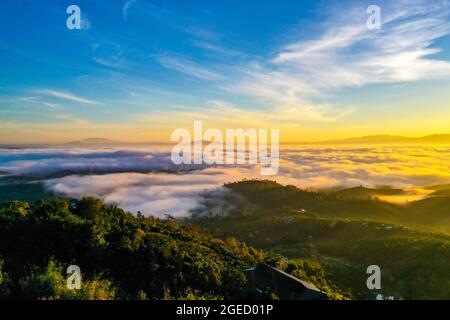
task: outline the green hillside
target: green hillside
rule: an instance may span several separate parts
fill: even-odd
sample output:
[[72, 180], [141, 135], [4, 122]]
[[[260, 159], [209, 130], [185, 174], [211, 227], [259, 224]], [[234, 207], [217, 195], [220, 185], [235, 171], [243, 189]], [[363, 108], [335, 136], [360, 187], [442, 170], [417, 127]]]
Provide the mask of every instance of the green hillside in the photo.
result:
[[[400, 224], [428, 231], [443, 232], [450, 234], [450, 197], [432, 197], [409, 203], [405, 205], [396, 204], [380, 201], [375, 197], [366, 197], [361, 195], [367, 195], [368, 190], [381, 190], [356, 187], [332, 192], [319, 192], [302, 190], [294, 186], [284, 186], [270, 180], [247, 180], [235, 183], [227, 184], [226, 188], [245, 198], [252, 207], [256, 205], [265, 210], [276, 213], [296, 213], [304, 211], [308, 214], [323, 217], [359, 220], [368, 220]], [[382, 188], [388, 193], [399, 193], [399, 189]]]
[[[164, 221], [150, 217], [136, 216], [92, 198], [85, 198], [75, 204], [61, 198], [34, 201], [33, 204], [18, 201], [8, 202], [0, 206], [0, 298], [43, 299], [228, 299], [251, 298], [243, 271], [246, 267], [265, 262], [312, 283], [335, 299], [373, 299], [379, 293], [401, 299], [450, 299], [450, 235], [435, 233], [426, 230], [448, 230], [450, 201], [449, 197], [433, 197], [401, 206], [380, 201], [307, 191], [269, 181], [242, 181], [224, 186], [231, 192], [225, 194], [223, 199], [210, 198], [203, 204], [211, 208], [209, 215], [203, 210], [195, 211], [193, 217], [184, 221]], [[71, 291], [65, 287], [65, 268], [72, 264], [80, 265], [83, 275], [83, 290]], [[374, 264], [380, 266], [382, 271], [382, 290], [369, 291], [366, 286], [366, 267]], [[227, 215], [215, 214], [217, 204], [227, 205]], [[34, 198], [46, 190], [32, 185], [30, 191]], [[15, 188], [5, 189], [3, 193], [14, 197]]]
[[[106, 206], [99, 200], [88, 198], [79, 202], [75, 208], [71, 208], [67, 200], [61, 199], [39, 201], [32, 207], [26, 202], [14, 202], [0, 206], [0, 298], [52, 299], [77, 299], [82, 298], [103, 299], [136, 299], [140, 298], [161, 299], [189, 297], [204, 298], [241, 298], [246, 296], [246, 280], [242, 270], [263, 258], [263, 254], [236, 241], [230, 243], [210, 237], [197, 227], [180, 225], [174, 222], [163, 221], [153, 218], [136, 217], [114, 206]], [[79, 265], [83, 274], [83, 291], [69, 291], [65, 286], [65, 268], [71, 264]]]
[[357, 199], [337, 196], [311, 191], [302, 190], [294, 186], [284, 186], [272, 181], [256, 181], [250, 180], [225, 185], [228, 189], [232, 190], [242, 196], [246, 199], [264, 209], [279, 212], [305, 210], [310, 213], [318, 214], [322, 216], [361, 219], [390, 220], [396, 219], [402, 212], [400, 207], [396, 205], [379, 201], [373, 201], [366, 199]]
[[225, 186], [252, 203], [254, 209], [235, 210], [235, 212], [226, 216], [206, 217], [199, 215], [193, 218], [194, 222], [211, 230], [215, 236], [222, 238], [233, 236], [255, 247], [273, 252], [291, 259], [300, 259], [314, 261], [324, 270], [324, 277], [339, 288], [344, 293], [355, 298], [372, 299], [377, 293], [366, 288], [366, 267], [375, 264], [381, 267], [383, 277], [381, 293], [393, 296], [397, 299], [450, 299], [450, 236], [420, 231], [389, 222], [373, 221], [405, 214], [396, 206], [374, 201], [341, 199], [303, 191], [291, 186], [285, 187], [270, 181], [244, 181]]
[[[254, 249], [233, 238], [220, 240], [209, 235], [208, 231], [192, 225], [182, 225], [174, 221], [163, 221], [152, 217], [134, 216], [114, 206], [109, 206], [94, 198], [86, 198], [71, 206], [67, 199], [40, 200], [31, 206], [26, 202], [10, 202], [0, 206], [0, 299], [212, 299], [252, 299], [243, 270], [262, 262], [279, 267], [299, 277], [308, 278], [335, 299], [344, 297], [323, 276], [323, 270], [309, 261], [282, 261], [281, 257]], [[82, 287], [79, 291], [66, 289], [66, 268], [72, 264], [80, 266], [83, 277]]]
[[[418, 201], [412, 202], [406, 206], [406, 210], [411, 223], [419, 227], [422, 225], [425, 226], [432, 227], [437, 230], [450, 233], [450, 196], [444, 196], [446, 195], [438, 196], [434, 195], [434, 196]], [[443, 191], [439, 191], [443, 194]]]
[[359, 187], [347, 188], [333, 192], [332, 195], [343, 198], [352, 199], [374, 199], [379, 196], [384, 196], [401, 195], [405, 194], [405, 191], [401, 189], [396, 189], [387, 187], [373, 188], [368, 188], [361, 186]]
[[42, 199], [50, 198], [55, 196], [55, 194], [47, 189], [45, 187], [41, 182], [14, 181], [10, 182], [6, 181], [0, 179], [0, 203], [12, 201], [26, 201], [34, 203], [36, 201]]

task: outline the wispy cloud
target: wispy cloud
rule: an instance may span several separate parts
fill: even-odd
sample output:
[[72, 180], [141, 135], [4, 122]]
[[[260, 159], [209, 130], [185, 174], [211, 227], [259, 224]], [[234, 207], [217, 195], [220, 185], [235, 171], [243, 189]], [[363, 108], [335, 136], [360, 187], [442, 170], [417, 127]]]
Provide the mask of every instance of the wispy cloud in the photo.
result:
[[55, 119], [60, 123], [69, 123], [69, 124], [78, 126], [83, 127], [87, 126], [91, 123], [88, 120], [75, 116], [71, 114], [55, 114], [51, 117]]
[[196, 38], [205, 41], [211, 42], [216, 42], [220, 39], [219, 35], [208, 29], [199, 27], [188, 27], [190, 28], [185, 28], [183, 31]]
[[[146, 120], [163, 119], [168, 129], [178, 124], [182, 115], [186, 119], [197, 117], [226, 122], [238, 126], [257, 123], [272, 127], [285, 124], [309, 127], [303, 122], [337, 122], [371, 103], [363, 92], [360, 100], [352, 99], [354, 90], [343, 90], [350, 88], [356, 89], [373, 84], [401, 85], [408, 82], [450, 77], [450, 63], [441, 50], [441, 38], [450, 36], [449, 2], [417, 0], [379, 1], [382, 11], [382, 30], [366, 29], [366, 7], [358, 2], [350, 1], [340, 4], [340, 12], [330, 12], [330, 18], [320, 22], [323, 15], [305, 15], [304, 23], [311, 23], [311, 33], [279, 24], [272, 25], [277, 29], [276, 49], [272, 46], [274, 40], [257, 47], [247, 45], [261, 39], [263, 32], [245, 32], [233, 38], [232, 30], [213, 29], [220, 25], [209, 24], [208, 19], [197, 21], [199, 27], [184, 28], [193, 20], [185, 16], [187, 12], [163, 5], [160, 9], [146, 1], [122, 0], [119, 5], [124, 20], [139, 8], [141, 18], [158, 12], [161, 19], [151, 23], [163, 23], [166, 29], [150, 43], [141, 41], [139, 32], [129, 38], [119, 34], [115, 37], [86, 38], [93, 50], [81, 77], [86, 77], [74, 87], [65, 87], [64, 92], [56, 88], [30, 92], [19, 104], [26, 107], [41, 104], [46, 106], [45, 111], [57, 104], [66, 105], [70, 102], [82, 105], [99, 105], [111, 101], [110, 118], [96, 114], [89, 115], [92, 122], [108, 122], [108, 132], [114, 131], [110, 127], [119, 126], [117, 118], [124, 122], [131, 119], [134, 123], [127, 123], [127, 129], [144, 124], [135, 120], [141, 114], [147, 114], [156, 109]], [[62, 63], [62, 58], [50, 59], [48, 54], [30, 54], [23, 48], [19, 49], [0, 41], [0, 48], [23, 58], [45, 60], [49, 64]], [[162, 37], [179, 36], [180, 31], [183, 36], [180, 54], [173, 53], [173, 43]], [[167, 69], [169, 75], [161, 77], [149, 60], [149, 51], [159, 65]], [[182, 75], [189, 77], [188, 85], [176, 86], [169, 80]], [[28, 129], [34, 120], [17, 117], [16, 121], [25, 121], [21, 127]], [[53, 88], [42, 78], [35, 88]], [[361, 110], [359, 120], [375, 125]], [[89, 93], [96, 89], [103, 100], [96, 101]], [[169, 106], [186, 104], [185, 109], [173, 111]], [[336, 129], [342, 123], [317, 126]], [[361, 101], [361, 105], [348, 105], [344, 101]], [[92, 61], [107, 68], [92, 67]], [[91, 123], [92, 127], [100, 128], [100, 123]], [[196, 79], [196, 86], [189, 85], [192, 79]], [[405, 105], [413, 98], [404, 98]], [[417, 104], [415, 115], [422, 105]], [[149, 127], [138, 130], [149, 132]], [[151, 93], [146, 86], [155, 88]], [[190, 108], [189, 104], [202, 106]], [[13, 109], [14, 102], [8, 101]], [[383, 119], [391, 115], [387, 112]]]
[[17, 100], [20, 101], [25, 102], [29, 102], [33, 103], [38, 101], [40, 97], [38, 96], [25, 96], [21, 97], [18, 97]]
[[122, 8], [122, 17], [124, 21], [127, 21], [129, 9], [136, 3], [136, 0], [127, 0], [124, 4]]
[[99, 57], [93, 57], [92, 60], [98, 64], [105, 67], [112, 68], [121, 68], [125, 66], [126, 64], [124, 60], [122, 59], [113, 57], [108, 59], [107, 58]]
[[324, 34], [317, 39], [305, 42], [292, 43], [282, 48], [272, 61], [275, 66], [286, 71], [289, 67], [289, 74], [298, 74], [302, 76], [297, 79], [300, 83], [313, 83], [316, 88], [321, 90], [338, 89], [344, 87], [361, 86], [374, 83], [385, 83], [424, 80], [450, 76], [450, 62], [431, 58], [431, 56], [440, 53], [439, 49], [431, 47], [436, 40], [450, 34], [450, 23], [448, 19], [450, 12], [444, 2], [440, 2], [442, 6], [436, 5], [428, 6], [421, 2], [415, 2], [424, 4], [418, 7], [404, 2], [400, 7], [386, 4], [382, 9], [384, 19], [381, 31], [371, 31], [359, 20], [341, 24], [332, 24]]
[[343, 107], [338, 109], [332, 105], [310, 105], [306, 104], [302, 105], [278, 105], [272, 108], [268, 107], [262, 107], [258, 109], [248, 108], [243, 108], [223, 100], [211, 100], [202, 105], [198, 106], [178, 105], [173, 105], [163, 110], [158, 110], [143, 114], [136, 115], [135, 118], [139, 123], [157, 123], [171, 128], [178, 127], [191, 127], [194, 120], [202, 120], [211, 127], [222, 128], [280, 128], [288, 126], [295, 128], [300, 129], [302, 123], [317, 122], [322, 122], [327, 123], [334, 122], [354, 112], [356, 108], [349, 106]]
[[94, 105], [101, 105], [101, 103], [91, 100], [80, 97], [75, 95], [71, 93], [65, 92], [49, 89], [44, 89], [38, 91], [40, 94], [57, 98], [83, 104]]
[[60, 105], [54, 103], [44, 102], [43, 101], [43, 105], [44, 105], [52, 109], [57, 108], [61, 107], [60, 106]]
[[199, 40], [196, 40], [192, 41], [192, 44], [197, 47], [215, 53], [227, 56], [235, 56], [242, 55], [242, 53], [236, 50], [229, 49], [220, 45], [205, 41]]
[[44, 106], [53, 109], [62, 107], [61, 106], [61, 105], [55, 103], [44, 101], [42, 96], [41, 96], [35, 95], [37, 96], [27, 96], [17, 97], [10, 100], [10, 101], [15, 102], [19, 102], [20, 105], [26, 104], [24, 105]]
[[219, 80], [224, 79], [224, 76], [197, 64], [191, 60], [182, 57], [176, 56], [165, 55], [161, 55], [157, 57], [157, 61], [166, 68], [174, 70], [185, 74], [194, 77], [204, 80]]
[[[224, 63], [219, 63], [208, 69], [186, 58], [164, 55], [159, 57], [158, 62], [165, 67], [207, 81], [214, 80], [219, 88], [234, 94], [256, 98], [260, 105], [268, 106], [273, 112], [269, 113], [273, 120], [308, 121], [333, 121], [343, 118], [356, 110], [357, 106], [339, 106], [332, 102], [340, 89], [377, 84], [398, 83], [450, 77], [450, 62], [431, 58], [441, 50], [432, 46], [436, 40], [450, 34], [449, 10], [447, 2], [436, 2], [431, 5], [423, 1], [384, 3], [382, 7], [383, 17], [383, 25], [381, 31], [374, 31], [367, 29], [365, 21], [367, 16], [364, 6], [350, 7], [350, 19], [342, 20], [328, 21], [323, 33], [310, 40], [293, 41], [279, 48], [272, 56], [247, 59], [232, 66]], [[197, 38], [192, 44], [203, 49], [223, 55], [237, 55], [239, 53], [217, 44], [218, 38], [201, 29], [191, 33]], [[263, 119], [268, 110], [254, 110], [253, 114]]]
[[98, 64], [110, 68], [124, 69], [128, 66], [130, 66], [129, 60], [125, 58], [126, 53], [124, 48], [120, 44], [110, 41], [103, 41], [105, 40], [95, 43], [91, 46], [93, 55], [92, 60]]

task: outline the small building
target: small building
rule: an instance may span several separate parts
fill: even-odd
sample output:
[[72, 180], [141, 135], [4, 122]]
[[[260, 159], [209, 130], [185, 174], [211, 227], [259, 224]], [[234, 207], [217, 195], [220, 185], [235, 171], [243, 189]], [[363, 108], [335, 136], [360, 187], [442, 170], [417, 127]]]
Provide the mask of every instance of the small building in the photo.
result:
[[263, 299], [268, 297], [272, 292], [281, 300], [328, 300], [327, 294], [317, 288], [312, 284], [297, 278], [276, 268], [263, 264], [259, 264], [258, 266], [244, 270], [247, 277], [253, 293], [258, 297]]

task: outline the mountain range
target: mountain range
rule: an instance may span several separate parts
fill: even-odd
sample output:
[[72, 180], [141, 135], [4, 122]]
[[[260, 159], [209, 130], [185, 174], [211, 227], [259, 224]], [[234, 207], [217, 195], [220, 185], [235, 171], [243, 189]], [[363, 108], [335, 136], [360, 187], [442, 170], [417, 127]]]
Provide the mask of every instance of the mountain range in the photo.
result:
[[95, 145], [114, 144], [118, 144], [122, 142], [103, 138], [88, 138], [86, 139], [85, 139], [77, 141], [72, 141], [65, 144], [70, 145]]
[[[372, 135], [340, 139], [325, 140], [325, 141], [310, 142], [288, 143], [291, 144], [305, 144], [312, 145], [310, 144], [331, 145], [349, 145], [353, 144], [366, 145], [375, 144], [412, 145], [416, 144], [420, 145], [439, 144], [450, 144], [450, 134], [434, 134], [421, 137], [409, 137], [394, 135]], [[122, 144], [122, 142], [104, 138], [89, 138], [81, 140], [68, 142], [66, 145], [101, 145]]]
[[436, 134], [420, 137], [409, 137], [393, 135], [371, 135], [367, 136], [350, 138], [342, 139], [331, 140], [309, 143], [307, 144], [450, 144], [450, 134]]

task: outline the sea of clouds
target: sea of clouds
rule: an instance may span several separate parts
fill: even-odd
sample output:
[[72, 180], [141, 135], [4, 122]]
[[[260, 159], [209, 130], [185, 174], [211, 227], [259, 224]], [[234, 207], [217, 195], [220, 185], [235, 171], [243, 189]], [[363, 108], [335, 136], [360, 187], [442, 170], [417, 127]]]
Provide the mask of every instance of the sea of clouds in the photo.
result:
[[102, 198], [108, 203], [116, 204], [134, 213], [140, 211], [145, 214], [163, 217], [167, 214], [177, 217], [186, 216], [189, 212], [202, 206], [206, 194], [221, 194], [227, 192], [222, 187], [224, 183], [248, 179], [269, 179], [303, 188], [325, 188], [341, 186], [370, 186], [387, 185], [403, 188], [418, 188], [430, 185], [450, 183], [450, 147], [424, 147], [420, 146], [406, 147], [384, 146], [361, 147], [283, 146], [280, 151], [280, 170], [276, 176], [261, 176], [258, 166], [206, 166], [202, 165], [190, 166], [175, 166], [170, 159], [170, 151], [168, 147], [136, 147], [123, 148], [50, 148], [0, 149], [0, 175], [25, 175], [43, 182], [46, 187], [52, 191], [72, 197], [91, 195]]

